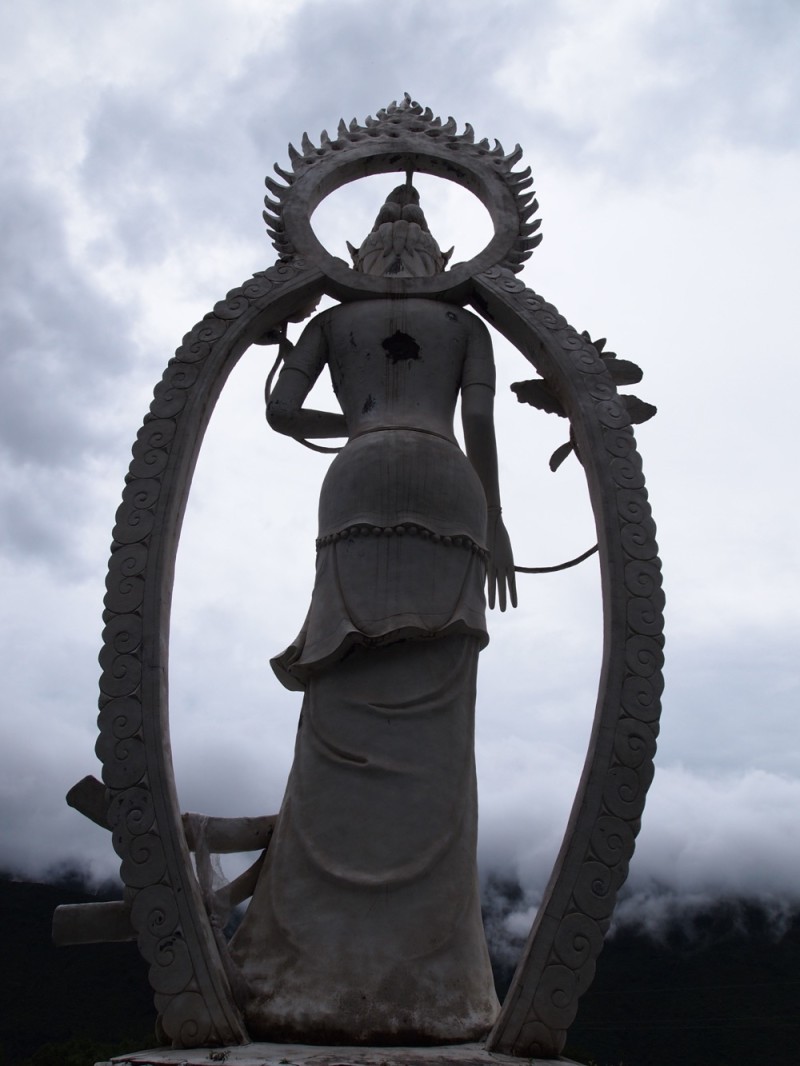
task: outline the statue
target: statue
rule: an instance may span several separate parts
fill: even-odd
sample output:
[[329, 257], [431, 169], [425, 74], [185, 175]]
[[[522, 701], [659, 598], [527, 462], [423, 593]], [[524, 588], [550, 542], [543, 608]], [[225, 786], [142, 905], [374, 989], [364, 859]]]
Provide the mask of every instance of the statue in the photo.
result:
[[[459, 1043], [444, 1058], [489, 1063], [492, 1055], [556, 1058], [592, 975], [631, 856], [652, 774], [662, 687], [664, 601], [654, 525], [632, 427], [655, 409], [616, 388], [640, 380], [641, 370], [574, 328], [516, 276], [540, 240], [530, 169], [515, 170], [521, 156], [440, 119], [407, 96], [360, 124], [355, 120], [289, 151], [291, 165], [268, 180], [265, 219], [279, 260], [232, 291], [189, 332], [168, 365], [137, 437], [114, 528], [105, 602], [97, 745], [104, 781], [86, 778], [69, 791], [68, 802], [111, 832], [126, 892], [122, 902], [58, 908], [53, 933], [60, 944], [136, 938], [154, 989], [160, 1042], [178, 1048], [215, 1048], [260, 1040], [420, 1045], [433, 1063], [436, 1043]], [[168, 640], [175, 555], [193, 468], [217, 396], [236, 361], [249, 346], [284, 340], [285, 366], [269, 400], [270, 426], [298, 440], [347, 437], [321, 488], [315, 587], [301, 634], [272, 663], [283, 684], [305, 691], [294, 762], [280, 816], [221, 818], [181, 812], [172, 772], [169, 731]], [[502, 518], [492, 417], [494, 370], [486, 321], [508, 338], [540, 375], [512, 386], [519, 401], [570, 420], [569, 441], [550, 459], [553, 470], [572, 452], [584, 469], [596, 520], [604, 615], [604, 652], [589, 750], [563, 843], [509, 992], [498, 1013], [480, 918], [475, 869], [476, 798], [472, 733], [478, 651], [486, 643], [484, 581], [490, 607], [516, 605], [515, 564]], [[451, 264], [430, 233], [413, 187], [414, 172], [454, 181], [478, 196], [491, 216], [495, 235], [472, 260]], [[314, 208], [341, 185], [371, 174], [405, 172], [407, 179], [389, 198], [350, 265], [323, 248], [310, 226]], [[261, 851], [251, 868], [221, 888], [209, 876], [213, 852]], [[316, 412], [303, 407], [311, 385], [327, 366], [343, 413]], [[292, 352], [285, 341], [285, 323], [302, 320], [324, 292], [339, 302], [310, 321]], [[229, 908], [250, 899], [250, 908], [230, 944], [222, 931]], [[466, 456], [453, 438], [453, 411], [460, 395]], [[261, 1044], [259, 1062], [289, 1061], [272, 1047]], [[162, 1051], [136, 1061], [181, 1061]]]
[[[298, 638], [272, 664], [285, 686], [306, 689], [292, 772], [267, 862], [231, 951], [250, 991], [244, 1014], [249, 1031], [264, 1038], [346, 1043], [447, 1043], [481, 1038], [499, 1011], [482, 927], [476, 866], [477, 804], [473, 742], [478, 650], [487, 643], [483, 586], [488, 568], [490, 605], [516, 603], [513, 560], [501, 513], [492, 409], [495, 377], [490, 338], [484, 323], [458, 305], [423, 299], [380, 299], [339, 305], [313, 319], [286, 361], [267, 408], [271, 427], [294, 438], [348, 437], [325, 477], [320, 500], [316, 579], [309, 614]], [[402, 186], [391, 195], [355, 259], [357, 268], [379, 277], [439, 273], [445, 262], [426, 225], [414, 187]], [[305, 409], [302, 402], [327, 365], [343, 415]], [[454, 409], [460, 394], [466, 458], [452, 433]]]

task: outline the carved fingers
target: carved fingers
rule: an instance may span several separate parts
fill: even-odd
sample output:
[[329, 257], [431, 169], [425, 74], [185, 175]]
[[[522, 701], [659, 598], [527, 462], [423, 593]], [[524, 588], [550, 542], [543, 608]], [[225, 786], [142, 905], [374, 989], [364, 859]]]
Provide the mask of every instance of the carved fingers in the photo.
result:
[[501, 611], [505, 611], [508, 603], [516, 609], [517, 603], [517, 596], [513, 554], [509, 536], [500, 514], [495, 518], [491, 518], [489, 525], [489, 560], [487, 568], [488, 602], [490, 609], [494, 609], [496, 602]]

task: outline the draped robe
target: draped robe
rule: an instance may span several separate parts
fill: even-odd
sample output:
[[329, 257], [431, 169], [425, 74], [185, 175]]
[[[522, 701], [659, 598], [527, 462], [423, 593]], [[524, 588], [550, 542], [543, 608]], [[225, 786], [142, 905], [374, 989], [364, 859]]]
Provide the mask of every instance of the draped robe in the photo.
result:
[[494, 369], [485, 326], [462, 308], [418, 300], [348, 305], [323, 313], [306, 329], [286, 368], [307, 378], [309, 389], [327, 363], [351, 435], [329, 469], [320, 496], [316, 578], [308, 615], [299, 635], [272, 664], [283, 684], [304, 691], [294, 759], [278, 823], [250, 907], [230, 947], [250, 991], [244, 1009], [250, 1033], [261, 1038], [323, 1043], [424, 1044], [476, 1040], [489, 1029], [498, 1009], [481, 919], [476, 864], [477, 804], [473, 738], [478, 653], [487, 641], [485, 622], [486, 503], [482, 483], [452, 435], [453, 407], [464, 387], [494, 388]]

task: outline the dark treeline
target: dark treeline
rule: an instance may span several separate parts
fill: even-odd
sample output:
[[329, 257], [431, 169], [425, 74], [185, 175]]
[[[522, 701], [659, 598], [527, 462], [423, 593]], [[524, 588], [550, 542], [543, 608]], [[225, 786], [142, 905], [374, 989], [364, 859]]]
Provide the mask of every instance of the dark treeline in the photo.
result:
[[[658, 940], [638, 931], [622, 929], [609, 940], [599, 960], [595, 981], [583, 999], [564, 1054], [580, 1062], [606, 1066], [732, 1066], [746, 1062], [793, 1066], [800, 1060], [800, 915], [778, 925], [757, 905], [743, 901], [724, 901], [663, 926]], [[54, 884], [31, 884], [0, 877], [4, 948], [2, 1011], [0, 1015], [0, 1066], [87, 1066], [110, 1055], [153, 1046], [155, 1016], [144, 963], [133, 943], [57, 949], [50, 944], [51, 913], [59, 903], [118, 898], [116, 885], [90, 893], [75, 875]], [[507, 945], [495, 957], [495, 974], [501, 998], [514, 970]], [[517, 886], [493, 884], [494, 900], [505, 900], [510, 911], [522, 897]]]

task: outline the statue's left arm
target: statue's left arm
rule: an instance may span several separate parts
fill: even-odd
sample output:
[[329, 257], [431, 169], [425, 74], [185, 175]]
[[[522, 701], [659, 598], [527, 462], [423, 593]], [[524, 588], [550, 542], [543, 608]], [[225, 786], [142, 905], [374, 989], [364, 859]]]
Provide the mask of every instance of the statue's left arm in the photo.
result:
[[488, 510], [487, 533], [487, 545], [490, 553], [487, 567], [488, 605], [493, 609], [496, 600], [501, 611], [505, 611], [508, 600], [513, 607], [517, 607], [517, 598], [513, 554], [509, 537], [502, 518], [494, 418], [494, 367], [490, 337], [486, 328], [480, 320], [474, 319], [470, 335], [461, 392], [461, 410], [466, 452], [483, 485]]
[[327, 343], [321, 317], [317, 316], [305, 328], [297, 344], [288, 356], [267, 404], [266, 418], [271, 428], [296, 439], [345, 437], [349, 434], [344, 414], [303, 408], [303, 403], [327, 362]]

